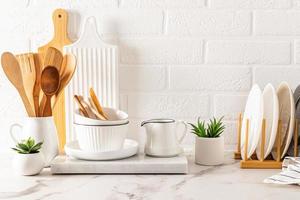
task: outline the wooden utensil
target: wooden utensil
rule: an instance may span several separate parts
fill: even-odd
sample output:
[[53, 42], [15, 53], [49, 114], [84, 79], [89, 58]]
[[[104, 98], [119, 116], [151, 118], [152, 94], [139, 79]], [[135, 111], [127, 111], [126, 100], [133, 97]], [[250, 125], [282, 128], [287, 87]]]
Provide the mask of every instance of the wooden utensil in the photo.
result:
[[78, 95], [74, 95], [75, 102], [78, 104], [80, 110], [84, 115], [86, 117], [93, 119], [98, 119], [98, 118], [91, 109], [89, 105], [84, 101], [83, 97]]
[[34, 54], [32, 53], [25, 53], [27, 54], [22, 54], [16, 55], [17, 60], [18, 59], [22, 74], [23, 82], [26, 94], [29, 100], [30, 104], [34, 106], [35, 117], [39, 115], [38, 107], [39, 103], [37, 99], [37, 103], [35, 100], [36, 100], [34, 96], [34, 89], [36, 81], [36, 70], [34, 58]]
[[10, 81], [15, 87], [20, 95], [28, 115], [31, 117], [35, 117], [35, 113], [32, 105], [31, 104], [27, 95], [24, 87], [22, 75], [22, 71], [18, 62], [18, 61], [14, 55], [9, 52], [6, 52], [2, 54], [1, 59], [1, 63], [4, 71], [6, 75]]
[[42, 71], [41, 78], [41, 87], [43, 91], [47, 98], [46, 101], [43, 111], [43, 116], [50, 116], [52, 115], [51, 98], [56, 93], [59, 88], [60, 82], [59, 72], [56, 67], [48, 66]]
[[94, 112], [99, 119], [103, 120], [107, 120], [105, 117], [98, 112], [96, 107], [92, 99], [90, 98], [88, 98], [90, 104], [93, 112]]
[[78, 105], [80, 110], [84, 116], [89, 118], [89, 115], [85, 108], [82, 104], [81, 102], [81, 98], [77, 95], [74, 95], [74, 99], [77, 104]]
[[52, 66], [56, 67], [59, 72], [63, 69], [60, 68], [62, 67], [63, 57], [62, 53], [57, 49], [53, 47], [49, 47], [46, 52], [44, 61], [44, 65], [45, 67], [50, 66]]
[[35, 84], [33, 92], [34, 105], [37, 118], [38, 117], [39, 117], [43, 114], [39, 112], [40, 98], [42, 97], [41, 85], [41, 73], [43, 68], [41, 58], [39, 54], [36, 53], [32, 56], [34, 56], [35, 69], [36, 73], [36, 77]]
[[[63, 47], [72, 43], [68, 36], [67, 30], [68, 20], [68, 13], [63, 9], [56, 9], [53, 13], [52, 20], [53, 18], [54, 30], [54, 36], [52, 40], [47, 44], [39, 48], [38, 47], [38, 52], [41, 56], [43, 60], [45, 55], [48, 48], [50, 47], [54, 47], [60, 51], [61, 52], [63, 52]], [[64, 148], [64, 146], [66, 142], [66, 131], [65, 116], [66, 118], [65, 109], [65, 103], [64, 92], [62, 91], [60, 96], [61, 96], [57, 103], [56, 104], [53, 113], [54, 118], [58, 133], [60, 145], [60, 151], [62, 152]]]
[[96, 108], [96, 109], [100, 115], [102, 115], [104, 118], [104, 120], [108, 120], [108, 118], [105, 113], [104, 113], [100, 103], [92, 87], [91, 87], [89, 91], [91, 99], [93, 103]]
[[[49, 47], [46, 53], [44, 63], [44, 67], [48, 67], [49, 66], [54, 67], [59, 71], [60, 71], [63, 59], [63, 57], [61, 53], [56, 48], [50, 47]], [[41, 101], [40, 109], [43, 109], [39, 111], [42, 113], [44, 112], [43, 108], [44, 109], [46, 102], [47, 97], [44, 95]], [[51, 102], [51, 106], [53, 105]]]
[[70, 54], [66, 54], [64, 57], [63, 66], [63, 70], [61, 73], [60, 78], [61, 76], [60, 87], [56, 94], [56, 98], [53, 106], [55, 107], [57, 103], [58, 101], [59, 103], [59, 99], [62, 95], [64, 89], [68, 84], [72, 78], [76, 69], [76, 59], [74, 55]]

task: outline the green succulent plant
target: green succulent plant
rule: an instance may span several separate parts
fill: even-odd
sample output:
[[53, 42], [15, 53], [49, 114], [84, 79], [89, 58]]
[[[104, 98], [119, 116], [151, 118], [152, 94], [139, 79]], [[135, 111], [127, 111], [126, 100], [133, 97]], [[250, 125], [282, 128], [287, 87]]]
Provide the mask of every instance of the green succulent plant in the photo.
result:
[[18, 153], [23, 154], [30, 154], [39, 153], [40, 150], [42, 146], [43, 142], [38, 143], [36, 144], [34, 139], [30, 137], [26, 140], [22, 140], [20, 143], [16, 144], [16, 148], [11, 148]]
[[225, 128], [225, 126], [222, 121], [224, 117], [222, 117], [218, 119], [214, 118], [209, 120], [209, 123], [206, 123], [203, 119], [203, 121], [200, 120], [200, 116], [195, 124], [189, 123], [192, 127], [192, 128], [191, 132], [199, 137], [214, 138], [218, 137], [224, 132]]

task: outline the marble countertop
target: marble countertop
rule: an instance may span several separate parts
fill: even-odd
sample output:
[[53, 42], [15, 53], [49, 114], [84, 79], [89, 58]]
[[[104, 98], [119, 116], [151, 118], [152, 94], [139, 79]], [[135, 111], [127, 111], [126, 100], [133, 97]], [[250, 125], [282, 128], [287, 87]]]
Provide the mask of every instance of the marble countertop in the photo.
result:
[[279, 172], [279, 170], [248, 170], [239, 168], [239, 162], [232, 159], [232, 152], [227, 152], [225, 165], [212, 167], [195, 165], [191, 154], [187, 154], [189, 162], [189, 174], [183, 175], [51, 175], [50, 170], [46, 168], [39, 176], [31, 176], [27, 177], [14, 175], [10, 165], [10, 157], [0, 156], [0, 167], [1, 171], [0, 178], [0, 199], [12, 200], [16, 199], [33, 200], [74, 200], [79, 199], [83, 200], [87, 199], [92, 200], [100, 199], [115, 200], [129, 199], [133, 200], [150, 199], [157, 200], [161, 199], [166, 200], [196, 200], [200, 199], [219, 200], [229, 200], [237, 199], [242, 200], [247, 199], [251, 200], [258, 199], [268, 199], [272, 200], [287, 199], [298, 199], [300, 195], [300, 186], [281, 186], [262, 183], [263, 179]]

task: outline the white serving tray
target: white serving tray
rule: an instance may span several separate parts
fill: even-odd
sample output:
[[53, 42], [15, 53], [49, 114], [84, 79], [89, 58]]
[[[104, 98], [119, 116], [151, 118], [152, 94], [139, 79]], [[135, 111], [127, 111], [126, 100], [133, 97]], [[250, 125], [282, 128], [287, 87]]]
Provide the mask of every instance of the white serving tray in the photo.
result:
[[160, 158], [145, 156], [144, 154], [140, 154], [126, 159], [121, 160], [107, 161], [91, 161], [79, 160], [73, 159], [67, 156], [59, 156], [55, 158], [51, 165], [51, 173], [54, 174], [184, 174], [188, 173], [188, 163], [187, 159], [185, 155], [181, 155], [176, 157], [164, 158]]

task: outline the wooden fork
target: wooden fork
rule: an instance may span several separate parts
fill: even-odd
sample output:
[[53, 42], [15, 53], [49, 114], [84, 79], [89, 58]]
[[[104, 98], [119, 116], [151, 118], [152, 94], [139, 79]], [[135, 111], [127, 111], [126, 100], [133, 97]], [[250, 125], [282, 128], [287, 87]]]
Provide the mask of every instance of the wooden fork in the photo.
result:
[[20, 65], [23, 81], [25, 92], [28, 98], [31, 105], [35, 112], [35, 116], [38, 116], [38, 113], [34, 99], [34, 94], [33, 96], [36, 77], [36, 71], [35, 67], [34, 54], [32, 53], [27, 53], [25, 54], [21, 54], [16, 56], [18, 61]]

